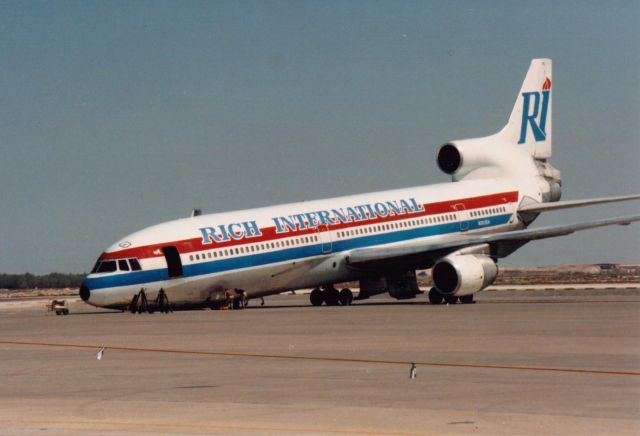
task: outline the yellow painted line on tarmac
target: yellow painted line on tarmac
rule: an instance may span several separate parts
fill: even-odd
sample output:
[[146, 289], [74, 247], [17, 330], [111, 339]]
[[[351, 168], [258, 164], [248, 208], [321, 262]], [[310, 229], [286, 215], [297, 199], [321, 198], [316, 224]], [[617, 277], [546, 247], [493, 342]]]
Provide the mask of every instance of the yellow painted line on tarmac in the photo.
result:
[[[176, 354], [225, 357], [270, 359], [350, 363], [396, 365], [409, 365], [413, 363], [418, 366], [429, 366], [480, 369], [492, 369], [551, 372], [578, 373], [602, 375], [640, 376], [640, 372], [632, 371], [623, 371], [580, 368], [546, 367], [511, 365], [425, 361], [378, 360], [374, 359], [348, 358], [324, 356], [311, 356], [279, 355], [230, 352], [151, 348], [103, 345], [106, 349], [111, 350], [134, 352], [169, 353]], [[102, 346], [82, 344], [74, 344], [16, 341], [0, 340], [0, 345], [35, 346], [44, 347], [73, 348], [99, 350]]]
[[112, 427], [159, 427], [165, 429], [170, 428], [186, 430], [188, 429], [197, 430], [218, 430], [256, 432], [292, 433], [297, 434], [352, 434], [370, 436], [429, 436], [425, 433], [388, 432], [342, 429], [289, 427], [238, 425], [233, 424], [193, 423], [184, 423], [165, 421], [139, 421], [135, 422], [127, 421], [106, 421], [98, 420], [94, 421], [80, 420], [38, 420], [34, 419], [24, 420], [6, 420], [0, 419], [0, 424], [15, 425], [49, 425], [95, 427], [105, 426]]

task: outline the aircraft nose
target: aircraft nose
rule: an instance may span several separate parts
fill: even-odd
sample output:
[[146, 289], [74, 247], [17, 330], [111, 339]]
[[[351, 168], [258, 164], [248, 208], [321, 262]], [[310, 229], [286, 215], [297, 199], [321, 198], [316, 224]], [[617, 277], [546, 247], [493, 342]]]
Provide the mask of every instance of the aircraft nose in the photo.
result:
[[79, 294], [81, 298], [84, 302], [88, 301], [91, 295], [91, 292], [89, 288], [86, 284], [86, 282], [83, 282], [80, 287], [79, 292]]

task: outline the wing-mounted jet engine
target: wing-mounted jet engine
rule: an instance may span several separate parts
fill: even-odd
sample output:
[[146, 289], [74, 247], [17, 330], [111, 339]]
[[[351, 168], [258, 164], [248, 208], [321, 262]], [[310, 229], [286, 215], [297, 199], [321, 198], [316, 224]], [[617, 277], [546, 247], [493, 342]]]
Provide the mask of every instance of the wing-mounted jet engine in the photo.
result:
[[433, 268], [432, 273], [435, 290], [430, 290], [429, 297], [431, 304], [439, 304], [443, 299], [448, 302], [454, 302], [458, 297], [462, 303], [469, 303], [473, 301], [473, 294], [492, 284], [497, 276], [498, 270], [496, 262], [487, 255], [466, 254], [449, 256], [438, 261]]

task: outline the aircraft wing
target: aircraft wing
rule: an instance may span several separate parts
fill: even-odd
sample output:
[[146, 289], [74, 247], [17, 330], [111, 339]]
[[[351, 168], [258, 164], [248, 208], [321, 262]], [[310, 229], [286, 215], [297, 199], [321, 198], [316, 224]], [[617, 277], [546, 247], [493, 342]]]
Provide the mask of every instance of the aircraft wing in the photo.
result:
[[591, 205], [626, 201], [640, 199], [640, 195], [631, 195], [627, 196], [607, 197], [581, 200], [560, 201], [547, 203], [534, 203], [523, 205], [518, 208], [518, 212], [542, 212]]
[[418, 243], [397, 247], [376, 247], [354, 250], [347, 256], [347, 260], [351, 265], [364, 267], [368, 264], [413, 257], [431, 257], [435, 254], [441, 256], [465, 247], [470, 247], [485, 244], [500, 246], [504, 244], [505, 250], [494, 250], [498, 258], [508, 255], [517, 248], [532, 240], [568, 235], [577, 231], [612, 225], [627, 225], [640, 220], [640, 215], [630, 216], [605, 219], [582, 223], [564, 225], [550, 226], [534, 229], [527, 229], [480, 235], [469, 234], [455, 235], [448, 239], [430, 243]]

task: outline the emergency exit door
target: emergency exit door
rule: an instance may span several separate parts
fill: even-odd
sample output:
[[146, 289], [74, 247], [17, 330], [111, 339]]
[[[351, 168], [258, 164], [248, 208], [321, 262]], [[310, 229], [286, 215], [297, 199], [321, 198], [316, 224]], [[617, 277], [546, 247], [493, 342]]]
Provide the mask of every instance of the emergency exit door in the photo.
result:
[[319, 239], [321, 243], [321, 250], [322, 254], [327, 254], [332, 252], [333, 250], [331, 237], [328, 225], [322, 224], [317, 227], [316, 231], [318, 235]]
[[459, 221], [460, 231], [464, 232], [469, 230], [469, 222], [470, 216], [468, 211], [463, 203], [459, 203], [454, 205], [456, 212], [456, 216]]

